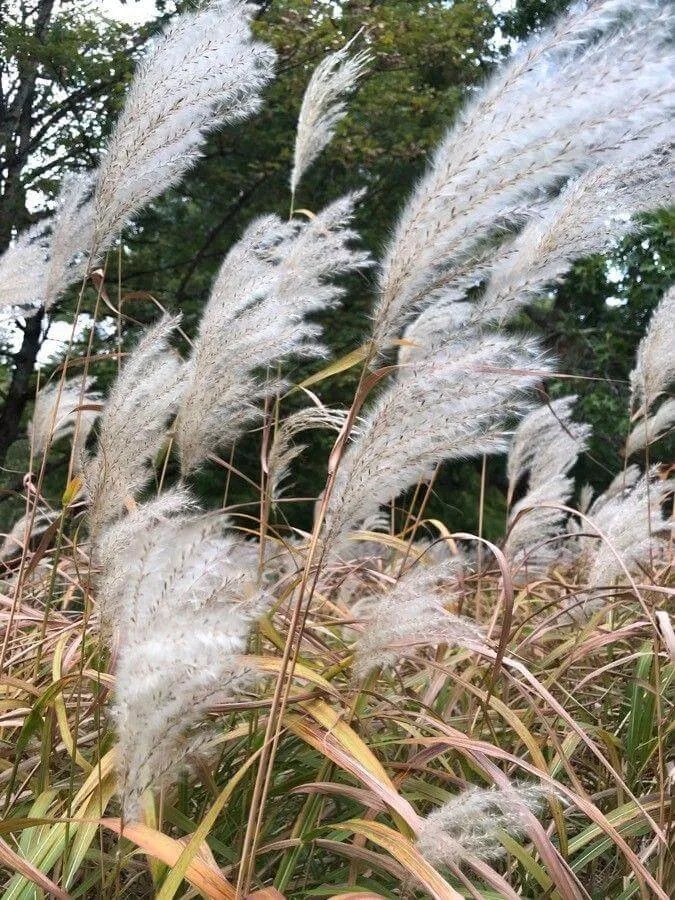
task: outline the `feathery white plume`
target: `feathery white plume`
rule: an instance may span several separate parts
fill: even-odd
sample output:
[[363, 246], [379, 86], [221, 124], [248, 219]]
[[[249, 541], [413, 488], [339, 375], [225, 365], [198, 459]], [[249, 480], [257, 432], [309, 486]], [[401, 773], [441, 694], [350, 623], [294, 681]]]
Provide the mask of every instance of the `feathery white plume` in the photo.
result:
[[17, 315], [26, 316], [35, 315], [39, 307], [43, 303], [45, 292], [45, 277], [48, 255], [48, 243], [47, 234], [50, 221], [43, 221], [22, 232], [0, 257], [0, 320], [9, 320]]
[[494, 264], [492, 276], [480, 301], [473, 312], [470, 321], [477, 322], [489, 320], [503, 322], [511, 317], [526, 303], [567, 272], [576, 259], [607, 249], [612, 242], [621, 237], [633, 227], [630, 216], [670, 203], [675, 185], [675, 168], [673, 164], [672, 144], [652, 146], [636, 156], [628, 152], [622, 161], [601, 166], [570, 182], [556, 199], [544, 205], [538, 217], [525, 226], [513, 243], [509, 252]]
[[379, 666], [392, 666], [412, 648], [448, 643], [475, 650], [485, 648], [485, 636], [480, 626], [468, 618], [456, 615], [445, 609], [445, 605], [452, 596], [451, 583], [457, 576], [462, 563], [457, 558], [427, 567], [419, 563], [401, 577], [386, 593], [362, 598], [351, 609], [356, 618], [366, 617], [364, 629], [355, 646], [354, 674], [358, 679]]
[[426, 309], [405, 328], [403, 335], [404, 342], [400, 345], [398, 353], [398, 365], [404, 365], [424, 357], [437, 343], [441, 335], [450, 336], [466, 327], [470, 316], [472, 305], [467, 302], [461, 302], [454, 296], [432, 305]]
[[675, 397], [662, 402], [653, 415], [644, 418], [635, 425], [628, 438], [625, 451], [627, 457], [655, 442], [665, 435], [675, 424]]
[[[31, 538], [44, 532], [59, 515], [49, 510], [41, 510], [35, 514], [23, 515], [5, 536], [0, 546], [0, 560], [3, 560], [23, 550]], [[31, 524], [29, 534], [26, 533]]]
[[227, 256], [216, 279], [187, 368], [187, 386], [176, 421], [175, 431], [184, 471], [192, 471], [217, 447], [230, 444], [259, 412], [257, 402], [281, 389], [281, 379], [265, 377], [265, 370], [289, 355], [314, 356], [324, 352], [318, 341], [320, 328], [306, 319], [308, 315], [334, 305], [343, 292], [330, 279], [368, 264], [367, 254], [348, 247], [356, 235], [348, 226], [358, 194], [351, 194], [330, 205], [308, 223], [286, 223], [271, 215], [255, 221]]
[[568, 505], [573, 492], [574, 484], [572, 479], [561, 474], [550, 475], [545, 482], [531, 487], [523, 498], [514, 505], [510, 512], [507, 535], [504, 545], [504, 552], [507, 558], [515, 563], [525, 562], [529, 572], [547, 568], [555, 559], [559, 560], [561, 556], [560, 542], [552, 540], [563, 533], [563, 526], [567, 516], [566, 511], [550, 507], [560, 504]]
[[102, 526], [120, 515], [128, 498], [132, 498], [148, 482], [149, 468], [166, 440], [168, 419], [176, 410], [184, 384], [183, 363], [167, 342], [180, 317], [163, 317], [142, 339], [130, 355], [113, 385], [101, 416], [97, 452], [85, 465], [84, 478], [90, 500], [89, 516], [92, 534], [96, 536]]
[[57, 201], [56, 211], [52, 220], [51, 233], [49, 244], [49, 261], [46, 272], [44, 301], [46, 309], [50, 308], [71, 284], [82, 279], [86, 272], [93, 239], [93, 204], [90, 197], [93, 181], [92, 174], [72, 174], [64, 177]]
[[343, 98], [354, 90], [358, 81], [362, 77], [371, 58], [367, 51], [362, 51], [350, 56], [349, 50], [355, 38], [351, 39], [342, 49], [327, 56], [315, 69], [305, 91], [298, 119], [293, 168], [290, 181], [292, 194], [295, 195], [296, 189], [304, 174], [331, 140], [338, 124], [348, 111]]
[[469, 333], [458, 337], [452, 345], [438, 348], [421, 359], [399, 369], [393, 381], [382, 393], [364, 419], [361, 433], [346, 452], [336, 476], [326, 524], [329, 543], [421, 478], [430, 476], [435, 465], [445, 460], [465, 458], [506, 449], [505, 425], [511, 416], [522, 415], [526, 408], [524, 395], [541, 377], [547, 365], [537, 343], [531, 340], [494, 334]]
[[272, 76], [275, 55], [271, 47], [252, 41], [249, 20], [253, 7], [238, 0], [216, 0], [200, 11], [179, 15], [152, 44], [138, 68], [128, 93], [127, 99], [99, 168], [95, 194], [94, 249], [99, 252], [111, 243], [127, 220], [138, 210], [180, 180], [200, 156], [206, 133], [225, 123], [231, 123], [249, 116], [258, 108], [260, 91]]
[[516, 429], [508, 458], [507, 471], [509, 482], [509, 505], [518, 485], [527, 473], [528, 477], [527, 493], [510, 510], [507, 538], [504, 547], [505, 554], [511, 561], [525, 557], [529, 568], [548, 565], [558, 552], [558, 543], [550, 540], [562, 532], [567, 512], [552, 507], [556, 505], [568, 505], [574, 489], [574, 481], [568, 474], [587, 445], [591, 432], [590, 426], [572, 421], [572, 408], [577, 398], [572, 395], [554, 401], [528, 414]]
[[492, 859], [502, 856], [505, 852], [501, 839], [502, 831], [516, 838], [522, 837], [527, 831], [527, 812], [540, 812], [546, 795], [538, 785], [516, 782], [507, 789], [470, 787], [429, 814], [422, 822], [417, 841], [419, 850], [432, 865], [447, 863], [461, 863], [465, 857]]
[[640, 467], [632, 463], [615, 476], [605, 490], [593, 500], [593, 502], [586, 508], [580, 507], [582, 512], [588, 510], [591, 515], [595, 513], [609, 500], [617, 496], [628, 493], [638, 482], [642, 474]]
[[[649, 567], [652, 556], [657, 556], [664, 545], [661, 537], [673, 527], [664, 519], [661, 506], [666, 496], [673, 491], [673, 482], [661, 479], [653, 472], [642, 476], [633, 487], [615, 494], [599, 506], [592, 506], [589, 517], [597, 533], [602, 535], [601, 539], [584, 538], [584, 546], [587, 550], [588, 582], [591, 587], [611, 586], [617, 579], [625, 577], [622, 567], [613, 550], [617, 553], [629, 571], [634, 571], [641, 566]], [[591, 530], [585, 522], [584, 531]]]
[[638, 347], [635, 367], [630, 376], [634, 406], [642, 405], [646, 411], [675, 378], [675, 286], [672, 286], [664, 295], [652, 314], [647, 330]]
[[670, 430], [675, 422], [675, 398], [666, 399], [650, 416], [650, 411], [675, 378], [675, 287], [671, 287], [665, 294], [653, 312], [646, 332], [638, 347], [635, 367], [630, 374], [632, 407], [635, 411], [633, 419], [637, 421], [627, 439], [625, 451], [628, 457], [659, 439]]
[[516, 487], [525, 474], [529, 472], [529, 486], [540, 485], [556, 474], [567, 474], [574, 465], [579, 455], [585, 449], [591, 430], [589, 425], [573, 422], [572, 409], [577, 399], [576, 395], [570, 395], [553, 401], [530, 412], [519, 424], [514, 433], [507, 464], [507, 476], [509, 483], [509, 500], [513, 495]]
[[555, 190], [562, 180], [603, 162], [622, 158], [625, 148], [639, 142], [651, 143], [662, 130], [672, 86], [672, 57], [665, 40], [673, 10], [659, 2], [615, 2], [608, 0], [577, 11], [554, 28], [535, 37], [489, 84], [465, 111], [436, 152], [431, 168], [406, 206], [382, 265], [379, 296], [375, 312], [374, 341], [379, 348], [387, 345], [423, 300], [429, 299], [456, 265], [461, 265], [481, 243], [513, 220], [528, 202], [537, 201], [542, 192]]
[[94, 378], [87, 378], [84, 390], [80, 379], [73, 379], [61, 385], [57, 382], [44, 387], [37, 394], [32, 418], [28, 425], [27, 436], [32, 445], [32, 451], [35, 457], [40, 457], [52, 443], [74, 432], [79, 415], [79, 422], [73, 456], [76, 463], [80, 463], [85, 444], [99, 412], [94, 409], [77, 409], [81, 406], [98, 405], [102, 395], [90, 391]]
[[97, 556], [103, 567], [98, 590], [104, 621], [120, 637], [113, 716], [119, 736], [119, 779], [125, 816], [130, 821], [138, 817], [142, 792], [170, 780], [212, 733], [203, 720], [210, 706], [224, 702], [251, 681], [251, 673], [241, 662], [252, 621], [263, 612], [268, 599], [256, 585], [256, 568], [241, 566], [238, 541], [222, 535], [222, 523], [195, 515], [180, 514], [189, 500], [181, 489], [144, 504], [101, 534]]
[[306, 445], [292, 443], [295, 437], [304, 432], [317, 429], [331, 429], [339, 433], [348, 416], [345, 410], [333, 409], [320, 405], [301, 409], [287, 416], [276, 430], [267, 459], [267, 469], [270, 499], [275, 500], [280, 496], [282, 482], [288, 476], [291, 463], [306, 449]]

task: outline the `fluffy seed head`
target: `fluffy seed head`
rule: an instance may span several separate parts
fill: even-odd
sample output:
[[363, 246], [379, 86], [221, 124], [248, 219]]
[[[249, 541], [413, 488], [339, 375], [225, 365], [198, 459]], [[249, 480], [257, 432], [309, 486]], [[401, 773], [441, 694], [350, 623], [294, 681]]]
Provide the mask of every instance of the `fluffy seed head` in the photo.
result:
[[330, 280], [367, 265], [368, 255], [351, 247], [356, 235], [348, 226], [358, 194], [351, 194], [333, 203], [308, 223], [284, 222], [272, 215], [255, 221], [227, 256], [216, 279], [187, 368], [187, 386], [176, 421], [175, 432], [184, 471], [188, 472], [198, 467], [212, 450], [228, 445], [240, 435], [246, 425], [260, 414], [259, 402], [284, 387], [275, 371], [281, 360], [291, 355], [309, 357], [322, 354], [318, 326], [307, 319], [309, 315], [336, 304], [343, 291]]
[[356, 643], [355, 650], [354, 674], [358, 679], [379, 666], [391, 666], [413, 648], [448, 643], [475, 650], [485, 646], [485, 636], [481, 628], [472, 620], [449, 612], [445, 607], [453, 593], [452, 585], [462, 566], [457, 558], [429, 566], [418, 564], [399, 578], [396, 584], [384, 593], [362, 598], [352, 609], [356, 617], [365, 617], [364, 631]]
[[401, 368], [364, 417], [361, 432], [348, 449], [337, 473], [327, 516], [327, 540], [331, 543], [366, 517], [376, 514], [380, 506], [422, 478], [430, 476], [435, 466], [445, 460], [468, 458], [485, 453], [499, 452], [506, 448], [506, 429], [509, 418], [522, 415], [527, 407], [525, 395], [549, 367], [536, 341], [501, 335], [470, 332]]
[[69, 286], [82, 279], [86, 272], [93, 247], [93, 220], [94, 210], [91, 196], [93, 176], [88, 174], [71, 174], [64, 177], [56, 204], [56, 211], [53, 218], [49, 246], [49, 261], [46, 272], [45, 305], [47, 309], [51, 308]]
[[465, 111], [436, 152], [431, 167], [404, 209], [382, 264], [378, 298], [374, 318], [374, 340], [380, 348], [390, 343], [406, 320], [430, 300], [457, 268], [480, 252], [481, 243], [493, 239], [540, 202], [541, 195], [556, 191], [561, 182], [600, 163], [620, 159], [628, 147], [652, 141], [663, 132], [664, 112], [672, 101], [672, 52], [665, 41], [673, 13], [667, 3], [605, 1], [577, 9], [557, 26], [535, 37], [492, 80]]
[[601, 539], [586, 538], [584, 544], [588, 573], [587, 581], [591, 587], [609, 587], [618, 579], [625, 580], [625, 573], [620, 561], [632, 572], [642, 567], [649, 569], [665, 545], [661, 538], [672, 530], [672, 526], [664, 517], [662, 506], [664, 500], [673, 490], [673, 482], [658, 477], [655, 470], [642, 476], [633, 487], [619, 491], [599, 505], [594, 504], [590, 512], [590, 519]]
[[371, 58], [366, 50], [352, 55], [348, 54], [353, 40], [340, 50], [327, 56], [314, 70], [304, 95], [298, 120], [293, 167], [291, 178], [291, 190], [294, 195], [298, 185], [305, 173], [333, 137], [337, 126], [348, 110], [343, 98], [354, 90], [358, 81], [363, 75]]
[[89, 377], [83, 387], [81, 379], [73, 379], [61, 385], [57, 382], [44, 387], [37, 394], [32, 418], [28, 425], [27, 436], [32, 445], [32, 451], [35, 457], [40, 458], [51, 443], [73, 433], [77, 425], [77, 435], [73, 456], [76, 463], [80, 464], [87, 439], [99, 412], [95, 409], [77, 409], [84, 405], [90, 406], [99, 404], [102, 395], [90, 390], [94, 379]]
[[45, 278], [48, 255], [48, 234], [49, 222], [45, 221], [35, 225], [20, 234], [0, 257], [0, 322], [9, 321], [17, 315], [28, 316], [34, 315], [44, 300], [46, 286]]
[[251, 671], [240, 659], [246, 648], [251, 622], [263, 611], [268, 601], [256, 584], [255, 574], [239, 542], [222, 534], [222, 523], [190, 513], [190, 499], [180, 488], [143, 505], [101, 534], [96, 557], [102, 569], [98, 591], [100, 610], [105, 625], [120, 637], [113, 716], [118, 733], [119, 777], [125, 815], [128, 820], [137, 819], [143, 791], [170, 782], [177, 772], [212, 734], [203, 721], [209, 707], [224, 702], [251, 682]]
[[253, 7], [238, 0], [216, 0], [198, 12], [182, 14], [153, 42], [137, 70], [122, 111], [99, 168], [94, 201], [94, 243], [97, 253], [106, 248], [132, 215], [177, 182], [198, 159], [207, 133], [223, 124], [238, 121], [250, 115], [258, 108], [260, 91], [272, 76], [275, 54], [268, 46], [252, 41], [249, 20]]
[[445, 863], [461, 863], [465, 857], [492, 859], [502, 856], [505, 852], [499, 834], [505, 832], [515, 838], [523, 837], [527, 827], [528, 815], [541, 809], [545, 796], [539, 785], [515, 783], [507, 790], [473, 787], [469, 788], [435, 810], [424, 819], [418, 837], [418, 847], [427, 860], [434, 865]]
[[675, 286], [673, 286], [665, 294], [654, 310], [645, 334], [638, 347], [635, 367], [630, 375], [633, 405], [638, 413], [645, 415], [659, 397], [675, 379]]
[[180, 318], [163, 317], [142, 339], [126, 361], [111, 390], [100, 420], [97, 453], [85, 464], [84, 477], [90, 501], [89, 513], [91, 533], [96, 537], [102, 526], [120, 516], [128, 497], [132, 498], [145, 484], [149, 476], [149, 464], [154, 461], [166, 438], [168, 420], [176, 410], [184, 385], [183, 363], [167, 342]]

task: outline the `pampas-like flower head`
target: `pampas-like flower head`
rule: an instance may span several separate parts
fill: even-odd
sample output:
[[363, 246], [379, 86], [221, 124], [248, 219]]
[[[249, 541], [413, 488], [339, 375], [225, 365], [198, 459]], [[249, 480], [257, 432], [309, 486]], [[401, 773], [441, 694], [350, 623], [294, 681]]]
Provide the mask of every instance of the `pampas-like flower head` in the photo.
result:
[[507, 449], [506, 426], [510, 416], [521, 416], [527, 408], [524, 395], [542, 376], [548, 365], [535, 340], [470, 332], [458, 336], [453, 343], [438, 348], [401, 369], [365, 416], [360, 434], [348, 449], [337, 473], [328, 512], [327, 535], [330, 543], [418, 480], [429, 476], [435, 465], [445, 460], [465, 458]]
[[504, 322], [513, 317], [522, 306], [541, 293], [569, 270], [575, 260], [591, 254], [604, 251], [636, 225], [630, 219], [636, 214], [658, 208], [670, 202], [675, 184], [672, 144], [638, 142], [638, 148], [626, 148], [624, 159], [597, 168], [570, 182], [557, 198], [541, 206], [536, 216], [524, 228], [507, 252], [493, 264], [491, 276], [483, 296], [472, 313], [471, 322]]
[[530, 485], [535, 486], [543, 483], [556, 474], [567, 474], [575, 463], [579, 454], [585, 449], [591, 430], [588, 425], [577, 423], [572, 420], [572, 410], [577, 398], [574, 394], [553, 401], [548, 405], [535, 409], [522, 420], [515, 431], [508, 457], [507, 470], [510, 498], [519, 482], [528, 472]]
[[[659, 405], [656, 411], [653, 415], [645, 417], [635, 425], [627, 439], [625, 453], [627, 457], [655, 442], [665, 435], [675, 424], [675, 398], [670, 398]], [[672, 350], [675, 354], [675, 346]]]
[[318, 405], [301, 409], [287, 416], [281, 423], [275, 433], [270, 449], [267, 461], [270, 500], [279, 498], [282, 483], [288, 476], [291, 463], [306, 449], [306, 445], [292, 443], [293, 439], [303, 432], [319, 429], [330, 429], [339, 433], [347, 418], [346, 410], [331, 409], [322, 405]]
[[183, 363], [167, 342], [180, 317], [165, 317], [146, 334], [128, 358], [112, 388], [101, 417], [96, 455], [85, 464], [84, 477], [90, 500], [89, 516], [92, 534], [96, 537], [102, 526], [121, 515], [128, 497], [132, 498], [147, 482], [149, 464], [154, 460], [166, 439], [168, 418], [175, 412], [184, 384]]
[[486, 239], [494, 237], [540, 200], [542, 192], [555, 192], [561, 181], [602, 163], [621, 158], [627, 147], [643, 142], [648, 144], [663, 131], [664, 111], [670, 89], [672, 58], [666, 39], [673, 8], [660, 2], [602, 0], [586, 8], [578, 8], [559, 25], [535, 37], [487, 85], [465, 111], [436, 152], [433, 163], [404, 210], [382, 264], [378, 302], [375, 311], [374, 340], [379, 347], [387, 346], [420, 305], [426, 305], [456, 267], [465, 264]]
[[635, 369], [630, 374], [632, 401], [637, 421], [630, 434], [626, 446], [627, 457], [662, 437], [675, 424], [675, 399], [669, 399], [662, 403], [653, 414], [649, 414], [658, 399], [675, 379], [675, 287], [671, 287], [665, 294], [653, 312], [646, 333], [638, 347]]
[[100, 612], [108, 630], [113, 629], [120, 639], [113, 716], [118, 733], [119, 775], [125, 818], [137, 819], [144, 790], [169, 782], [212, 733], [203, 721], [210, 706], [224, 702], [251, 681], [251, 673], [239, 658], [245, 651], [251, 622], [262, 612], [268, 600], [256, 584], [255, 569], [250, 567], [238, 541], [222, 535], [222, 524], [188, 512], [190, 500], [183, 490], [177, 489], [141, 506], [102, 533], [97, 548], [97, 560], [102, 569], [99, 585]]
[[73, 379], [61, 385], [56, 383], [45, 386], [37, 394], [32, 418], [27, 429], [27, 436], [32, 445], [33, 454], [37, 457], [41, 456], [52, 442], [73, 433], [77, 425], [77, 434], [73, 454], [76, 464], [80, 464], [87, 439], [99, 412], [94, 409], [77, 409], [82, 405], [92, 406], [100, 402], [101, 394], [90, 391], [94, 378], [87, 378], [84, 388], [80, 379]]
[[672, 286], [664, 295], [652, 314], [647, 330], [638, 347], [635, 367], [630, 377], [633, 395], [633, 400], [635, 407], [642, 403], [647, 410], [675, 378], [675, 286]]
[[508, 534], [504, 549], [507, 556], [512, 560], [526, 553], [528, 566], [548, 564], [555, 553], [555, 545], [549, 540], [561, 531], [567, 515], [564, 510], [551, 508], [555, 505], [566, 505], [573, 494], [574, 482], [568, 475], [579, 455], [585, 448], [591, 432], [590, 426], [574, 422], [571, 416], [576, 396], [568, 396], [557, 400], [528, 414], [516, 429], [508, 457], [509, 504], [518, 484], [528, 474], [528, 486], [526, 494], [510, 511]]
[[356, 617], [365, 616], [364, 630], [355, 645], [354, 673], [357, 678], [363, 676], [376, 667], [392, 665], [409, 650], [421, 646], [430, 646], [447, 643], [475, 650], [485, 646], [485, 636], [480, 626], [466, 617], [458, 616], [446, 610], [448, 587], [457, 576], [462, 564], [455, 558], [429, 567], [419, 563], [399, 578], [398, 582], [385, 593], [363, 598], [354, 605], [352, 611]]
[[227, 122], [234, 122], [252, 114], [258, 108], [260, 91], [272, 76], [275, 53], [265, 45], [252, 41], [249, 20], [253, 8], [240, 0], [216, 0], [198, 12], [181, 14], [153, 43], [136, 72], [125, 104], [99, 168], [95, 196], [95, 250], [99, 252], [113, 240], [129, 217], [182, 178], [199, 157], [206, 133]]
[[6, 559], [16, 553], [22, 551], [27, 545], [30, 539], [44, 532], [59, 514], [45, 509], [37, 512], [21, 516], [6, 535], [0, 544], [0, 561]]
[[45, 297], [45, 279], [48, 256], [48, 237], [49, 221], [43, 221], [22, 232], [0, 257], [0, 321], [12, 319], [15, 314], [26, 316], [34, 316]]
[[367, 51], [362, 51], [350, 56], [349, 52], [353, 39], [346, 46], [322, 60], [313, 72], [304, 95], [298, 120], [293, 168], [290, 181], [292, 194], [295, 194], [298, 184], [307, 170], [331, 140], [338, 124], [346, 114], [347, 109], [343, 97], [353, 91], [358, 81], [363, 75], [371, 58]]
[[663, 515], [662, 504], [666, 496], [673, 492], [674, 482], [658, 478], [655, 470], [642, 476], [634, 486], [616, 493], [600, 505], [594, 505], [590, 511], [590, 518], [601, 539], [585, 539], [588, 573], [587, 581], [591, 587], [609, 587], [618, 579], [624, 579], [625, 575], [621, 560], [629, 571], [635, 571], [642, 566], [649, 568], [652, 561], [664, 547], [662, 537], [673, 529]]
[[176, 435], [184, 471], [191, 471], [202, 463], [210, 451], [231, 443], [260, 412], [255, 403], [279, 390], [283, 382], [264, 373], [288, 355], [315, 356], [324, 352], [318, 341], [319, 327], [307, 320], [307, 316], [335, 304], [343, 291], [329, 280], [368, 264], [368, 255], [349, 247], [356, 235], [348, 226], [358, 194], [349, 195], [330, 205], [308, 223], [286, 223], [271, 215], [255, 221], [227, 256], [216, 279], [187, 368], [188, 382], [176, 422]]
[[70, 285], [83, 278], [86, 272], [93, 239], [93, 204], [90, 196], [94, 177], [89, 174], [70, 174], [63, 179], [57, 202], [57, 207], [52, 222], [49, 246], [49, 262], [47, 267], [44, 302], [47, 310], [53, 305]]
[[418, 847], [427, 860], [434, 865], [446, 863], [459, 864], [466, 857], [493, 859], [501, 856], [505, 853], [499, 834], [505, 832], [515, 838], [522, 837], [527, 829], [527, 812], [536, 812], [543, 806], [544, 794], [539, 786], [533, 784], [515, 783], [508, 789], [470, 787], [429, 814], [423, 821], [418, 837]]

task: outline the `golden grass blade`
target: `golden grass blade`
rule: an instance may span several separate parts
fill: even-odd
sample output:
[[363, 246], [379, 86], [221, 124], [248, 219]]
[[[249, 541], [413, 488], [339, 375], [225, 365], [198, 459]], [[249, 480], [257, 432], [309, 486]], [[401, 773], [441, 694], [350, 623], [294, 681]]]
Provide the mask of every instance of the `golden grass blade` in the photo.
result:
[[195, 831], [176, 858], [170, 861], [164, 859], [172, 868], [157, 895], [157, 900], [172, 900], [184, 877], [194, 883], [189, 874], [193, 861], [199, 851], [205, 844], [206, 839], [218, 816], [232, 795], [234, 790], [259, 756], [260, 750], [249, 758], [228, 783], [204, 817]]
[[[69, 754], [86, 774], [92, 771], [92, 766], [82, 755], [76, 746], [70, 730], [65, 704], [62, 691], [58, 691], [54, 698], [54, 706], [56, 714], [58, 728], [65, 746]], [[65, 634], [57, 643], [54, 653], [52, 665], [52, 673], [53, 683], [61, 682], [62, 676], [62, 670], [63, 656], [68, 638]]]
[[69, 895], [61, 889], [30, 862], [24, 859], [11, 848], [4, 839], [0, 837], [0, 860], [4, 866], [18, 873], [25, 879], [41, 888], [60, 900], [70, 900]]
[[[293, 677], [303, 681], [307, 681], [319, 688], [327, 694], [337, 695], [337, 692], [333, 685], [317, 672], [307, 666], [300, 663], [296, 663], [293, 673]], [[254, 669], [264, 673], [277, 674], [281, 671], [281, 659], [276, 657], [270, 657], [249, 655], [242, 658], [245, 664], [248, 660]]]
[[369, 350], [369, 344], [364, 344], [335, 361], [297, 384], [292, 391], [309, 387], [352, 368], [360, 363], [367, 357]]
[[[123, 829], [119, 819], [105, 818], [100, 820], [100, 824], [132, 842], [147, 853], [155, 857], [170, 866], [174, 866], [186, 849], [181, 842], [140, 823], [125, 825]], [[236, 891], [213, 865], [204, 861], [195, 851], [184, 873], [184, 877], [210, 900], [236, 900]]]
[[462, 900], [462, 895], [455, 891], [423, 857], [409, 838], [378, 822], [354, 819], [332, 826], [336, 830], [361, 835], [389, 852], [430, 894], [436, 900]]

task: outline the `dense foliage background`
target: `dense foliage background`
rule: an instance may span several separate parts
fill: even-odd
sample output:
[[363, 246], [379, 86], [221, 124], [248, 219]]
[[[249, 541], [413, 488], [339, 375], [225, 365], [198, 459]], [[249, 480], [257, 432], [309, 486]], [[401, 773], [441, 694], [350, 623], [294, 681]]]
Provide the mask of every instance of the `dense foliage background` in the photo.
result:
[[[558, 1], [526, 0], [505, 11], [481, 0], [352, 0], [271, 0], [261, 3], [256, 29], [279, 53], [278, 75], [257, 118], [211, 137], [204, 158], [179, 187], [162, 198], [124, 234], [122, 246], [108, 257], [106, 282], [114, 303], [124, 298], [125, 346], [135, 342], [135, 322], [148, 323], [156, 315], [151, 295], [168, 308], [183, 310], [185, 331], [193, 331], [221, 258], [251, 219], [262, 212], [288, 213], [288, 182], [296, 117], [309, 73], [327, 51], [336, 49], [363, 28], [376, 59], [335, 139], [305, 180], [295, 206], [313, 211], [350, 189], [366, 187], [357, 224], [365, 244], [377, 258], [406, 195], [467, 95], [515, 44], [567, 4]], [[5, 50], [0, 101], [0, 146], [6, 162], [0, 175], [0, 251], [13, 232], [46, 213], [63, 174], [92, 166], [123, 97], [124, 89], [143, 44], [168, 15], [191, 4], [157, 2], [157, 20], [138, 28], [106, 20], [99, 4], [82, 1], [24, 3], [13, 0], [0, 11], [0, 40]], [[643, 233], [616, 248], [611, 257], [580, 262], [563, 285], [552, 286], [549, 298], [531, 309], [520, 324], [543, 335], [566, 377], [546, 385], [551, 394], [579, 393], [578, 415], [593, 424], [595, 437], [579, 468], [578, 478], [601, 488], [621, 466], [620, 451], [628, 427], [627, 378], [636, 345], [653, 306], [674, 275], [675, 217], [666, 210], [648, 222]], [[44, 336], [67, 337], [75, 303], [75, 293], [61, 301], [49, 322], [29, 321], [26, 330], [0, 334], [0, 424], [8, 398], [19, 401], [18, 440], [8, 416], [0, 430], [0, 456], [5, 454], [0, 501], [0, 526], [16, 518], [16, 493], [29, 462], [25, 428], [35, 390], [35, 357], [45, 380], [59, 363], [64, 346]], [[428, 512], [453, 528], [477, 530], [481, 463], [447, 465], [437, 478]], [[372, 295], [370, 275], [349, 280], [342, 308], [323, 317], [329, 352], [339, 357], [359, 346], [365, 334]], [[322, 487], [330, 433], [318, 434], [294, 474], [289, 494], [312, 499]], [[488, 460], [484, 531], [488, 536], [502, 533], [505, 513], [503, 461]], [[355, 375], [346, 371], [314, 386], [325, 402], [340, 404], [352, 398]], [[221, 502], [225, 486], [224, 470], [213, 467], [199, 474], [196, 488], [207, 503]], [[236, 448], [234, 466], [254, 480], [259, 469], [259, 441], [255, 434]], [[68, 448], [54, 448], [46, 489], [58, 498], [64, 486]], [[234, 476], [228, 483], [228, 501], [244, 512], [255, 496], [244, 479]], [[115, 348], [114, 319], [103, 319], [94, 336], [95, 355]], [[97, 387], [104, 391], [116, 367], [105, 362], [96, 364]], [[313, 505], [307, 499], [293, 515], [295, 524], [308, 526]], [[294, 383], [311, 373], [299, 364], [286, 372]], [[92, 314], [96, 292], [85, 294], [84, 312]], [[90, 335], [86, 330], [77, 335], [84, 351]]]

